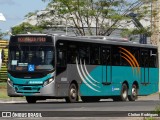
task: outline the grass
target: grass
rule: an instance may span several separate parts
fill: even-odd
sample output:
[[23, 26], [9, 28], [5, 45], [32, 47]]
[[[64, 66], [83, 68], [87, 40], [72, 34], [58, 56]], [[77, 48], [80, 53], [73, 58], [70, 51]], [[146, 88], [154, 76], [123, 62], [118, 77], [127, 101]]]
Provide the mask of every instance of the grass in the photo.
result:
[[5, 82], [0, 82], [0, 100], [2, 98], [6, 99], [4, 98], [9, 98], [9, 96], [7, 94], [7, 83]]
[[21, 100], [25, 98], [26, 97], [17, 97], [13, 98], [12, 96], [12, 98], [7, 95], [7, 83], [5, 82], [0, 82], [0, 99], [5, 100], [5, 99], [9, 100], [13, 99], [11, 100], [15, 99], [13, 100], [19, 100], [20, 99]]
[[148, 117], [146, 118], [142, 119], [144, 120], [159, 120], [159, 118], [157, 117]]
[[[160, 114], [160, 105], [159, 105], [157, 106], [156, 106], [155, 110], [150, 113], [154, 114]], [[159, 120], [159, 117], [146, 117], [142, 120]]]

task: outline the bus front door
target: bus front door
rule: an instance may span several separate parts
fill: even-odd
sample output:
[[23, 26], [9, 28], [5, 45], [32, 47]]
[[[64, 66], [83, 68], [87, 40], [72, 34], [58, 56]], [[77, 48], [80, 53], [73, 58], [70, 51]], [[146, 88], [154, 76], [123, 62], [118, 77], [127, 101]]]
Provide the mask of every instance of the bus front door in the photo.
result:
[[149, 54], [148, 50], [142, 50], [141, 53], [141, 61], [142, 65], [141, 72], [141, 84], [144, 84], [145, 85], [149, 83], [149, 60], [148, 62], [149, 58]]
[[109, 47], [102, 47], [101, 51], [102, 55], [101, 53], [102, 57], [101, 55], [102, 59], [102, 65], [103, 63], [102, 70], [102, 74], [103, 72], [102, 76], [102, 80], [103, 78], [102, 83], [104, 85], [110, 85], [112, 81], [112, 76], [111, 78], [112, 73], [110, 72], [112, 72], [111, 61], [111, 48]]

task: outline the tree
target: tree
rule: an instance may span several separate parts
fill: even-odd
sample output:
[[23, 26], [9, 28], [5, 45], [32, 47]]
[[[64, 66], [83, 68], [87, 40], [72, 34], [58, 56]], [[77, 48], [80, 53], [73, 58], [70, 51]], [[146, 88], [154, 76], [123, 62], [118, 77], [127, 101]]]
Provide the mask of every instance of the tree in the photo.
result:
[[0, 39], [2, 39], [3, 35], [2, 31], [1, 33], [0, 31]]
[[[139, 19], [141, 19], [145, 17], [146, 13], [148, 13], [148, 7], [151, 7], [144, 5], [143, 7], [141, 6], [145, 3], [149, 3], [151, 1], [149, 0], [41, 0], [44, 1], [50, 1], [49, 5], [47, 7], [48, 11], [50, 9], [54, 10], [54, 15], [60, 16], [62, 18], [75, 26], [77, 34], [82, 35], [95, 35], [93, 34], [100, 35], [105, 35], [109, 36], [116, 28], [123, 28], [125, 23], [126, 26], [128, 24], [123, 21], [126, 21], [130, 19], [127, 15], [128, 13], [133, 12], [138, 12], [139, 14]], [[91, 28], [94, 26], [95, 27], [95, 31]], [[122, 24], [122, 20], [123, 22], [123, 27]], [[136, 29], [132, 30], [135, 31], [135, 30]]]
[[42, 28], [39, 26], [32, 25], [28, 23], [25, 23], [25, 22], [21, 24], [12, 28], [12, 34], [23, 34], [29, 32], [33, 32], [37, 31], [38, 32], [42, 32]]
[[0, 30], [0, 40], [3, 39], [3, 38], [6, 34], [2, 32], [1, 33], [1, 28]]

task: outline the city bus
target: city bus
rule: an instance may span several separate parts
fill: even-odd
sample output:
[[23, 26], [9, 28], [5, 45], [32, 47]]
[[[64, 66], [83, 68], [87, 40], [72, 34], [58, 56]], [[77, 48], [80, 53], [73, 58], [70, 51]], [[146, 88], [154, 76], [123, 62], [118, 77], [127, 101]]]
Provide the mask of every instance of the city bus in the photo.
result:
[[11, 36], [9, 44], [8, 71], [8, 75], [7, 86], [8, 96], [13, 97], [25, 96], [27, 103], [35, 103], [39, 100], [54, 99], [65, 99], [66, 101], [71, 103], [79, 101], [80, 99], [84, 102], [97, 102], [101, 99], [113, 99], [113, 101], [135, 101], [140, 96], [144, 96], [158, 92], [158, 87], [159, 83], [158, 76], [158, 62], [157, 47], [152, 45], [135, 43], [122, 38], [116, 38], [96, 36], [90, 37], [89, 36], [83, 37], [43, 34], [20, 34]]

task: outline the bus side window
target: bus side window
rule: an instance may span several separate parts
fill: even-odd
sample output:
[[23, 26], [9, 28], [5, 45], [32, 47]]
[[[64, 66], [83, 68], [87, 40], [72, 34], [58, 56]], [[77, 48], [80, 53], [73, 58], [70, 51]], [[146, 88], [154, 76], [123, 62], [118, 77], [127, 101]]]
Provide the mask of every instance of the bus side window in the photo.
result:
[[86, 64], [89, 64], [90, 63], [89, 59], [90, 61], [89, 56], [89, 45], [82, 45], [84, 46], [79, 46], [79, 57], [82, 62], [83, 65], [84, 62], [84, 60]]
[[65, 46], [59, 43], [60, 45], [57, 46], [57, 65], [60, 67], [66, 67], [66, 50]]
[[109, 46], [102, 46], [101, 49], [101, 64], [104, 65], [111, 65], [111, 47]]
[[155, 50], [150, 50], [150, 54], [149, 67], [155, 68], [156, 66], [157, 68], [157, 51]]
[[75, 64], [76, 62], [76, 57], [78, 60], [78, 49], [77, 45], [73, 44], [69, 44], [68, 46], [67, 53], [67, 63], [71, 64]]
[[98, 45], [94, 45], [92, 46], [91, 47], [91, 61], [90, 59], [91, 63], [91, 64], [95, 65], [99, 65], [100, 63], [100, 47]]
[[140, 49], [135, 47], [136, 48], [132, 48], [131, 51], [132, 54], [135, 58], [139, 65], [140, 63]]
[[120, 65], [120, 58], [121, 60], [120, 56], [121, 58], [119, 50], [117, 46], [113, 46], [113, 47], [112, 51], [113, 49], [112, 54], [112, 59], [113, 65], [118, 66]]
[[141, 64], [140, 62], [141, 66], [142, 67], [149, 67], [149, 51], [146, 49], [142, 49], [141, 52]]
[[58, 50], [57, 53], [57, 62], [58, 66], [62, 66], [60, 67], [66, 66], [66, 51], [64, 50]]

